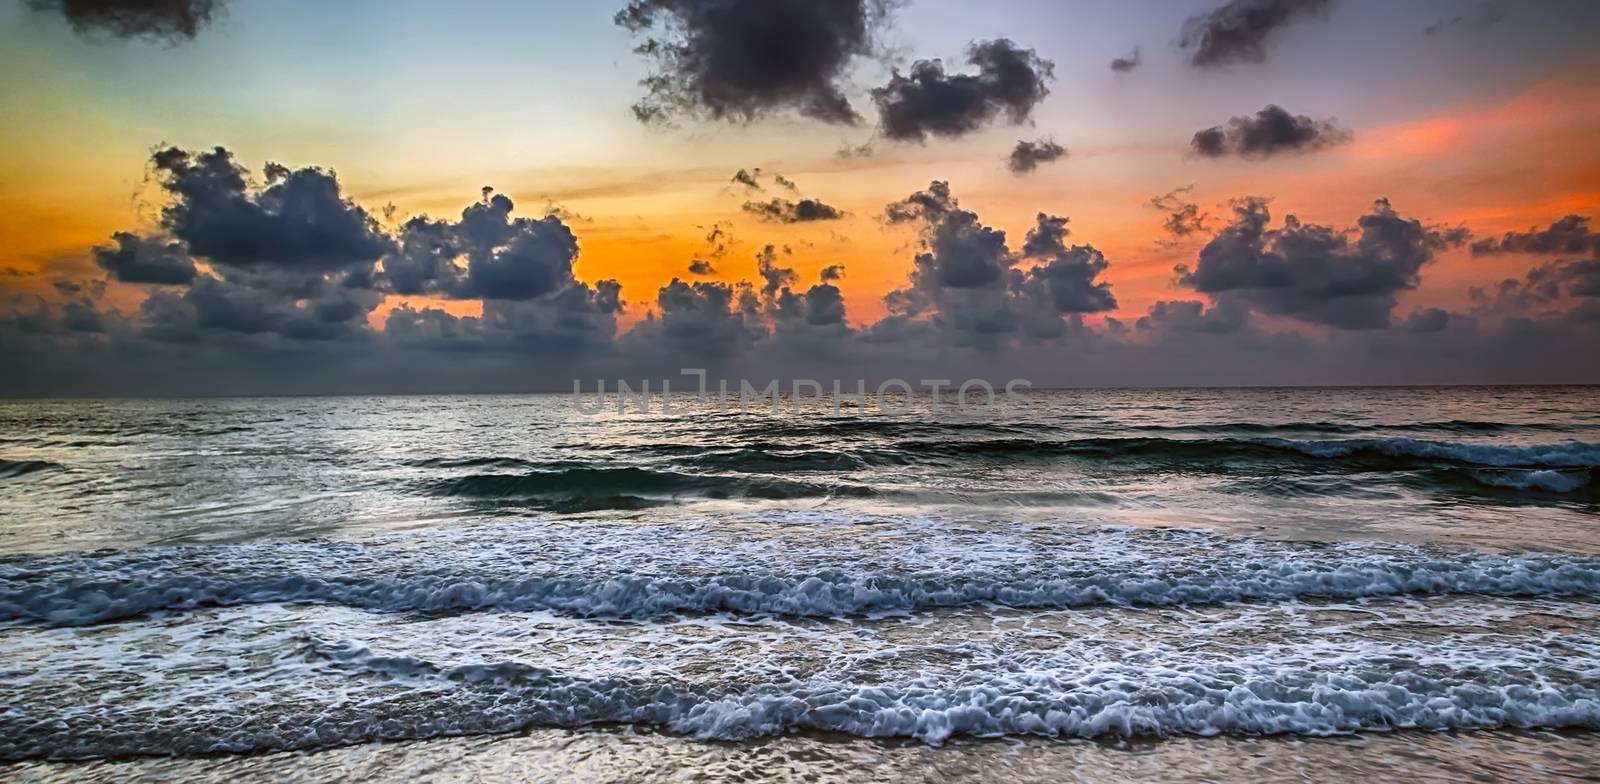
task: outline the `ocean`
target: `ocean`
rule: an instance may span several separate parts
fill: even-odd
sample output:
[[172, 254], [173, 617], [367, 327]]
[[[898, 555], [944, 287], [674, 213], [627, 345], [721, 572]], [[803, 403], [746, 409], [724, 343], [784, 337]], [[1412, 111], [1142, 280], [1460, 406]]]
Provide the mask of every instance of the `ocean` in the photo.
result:
[[0, 401], [0, 777], [25, 781], [479, 780], [728, 780], [1255, 781], [1287, 778], [1554, 779], [1600, 774], [1600, 387], [1034, 390], [979, 406], [927, 395], [737, 408], [685, 394], [643, 409], [568, 395]]

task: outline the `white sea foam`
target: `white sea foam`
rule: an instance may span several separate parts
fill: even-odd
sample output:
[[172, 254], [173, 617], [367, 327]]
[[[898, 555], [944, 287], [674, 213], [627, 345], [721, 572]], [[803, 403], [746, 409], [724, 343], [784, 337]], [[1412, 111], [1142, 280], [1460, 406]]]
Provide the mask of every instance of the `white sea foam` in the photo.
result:
[[1587, 475], [1544, 469], [1521, 471], [1494, 471], [1474, 470], [1469, 473], [1474, 480], [1492, 487], [1527, 491], [1531, 490], [1555, 493], [1570, 493], [1588, 486], [1591, 482]]
[[899, 529], [866, 536], [843, 530], [830, 540], [816, 530], [749, 530], [743, 538], [709, 537], [696, 527], [639, 524], [626, 526], [481, 527], [455, 532], [436, 531], [364, 542], [296, 542], [17, 559], [0, 568], [0, 621], [76, 625], [131, 617], [154, 610], [278, 602], [335, 604], [379, 611], [547, 610], [589, 617], [644, 618], [705, 610], [829, 618], [981, 603], [1013, 607], [1073, 607], [1095, 605], [1168, 605], [1307, 597], [1344, 598], [1406, 594], [1477, 594], [1501, 596], [1600, 596], [1600, 558], [1532, 553], [1508, 554], [1449, 553], [1404, 546], [1292, 544], [1176, 531], [1086, 530], [1047, 526], [995, 526], [980, 530]]
[[[914, 624], [889, 619], [849, 624], [724, 617], [626, 624], [511, 614], [467, 615], [396, 625], [348, 608], [251, 607], [209, 611], [179, 623], [116, 625], [98, 630], [33, 628], [16, 635], [0, 659], [13, 678], [5, 687], [16, 697], [0, 715], [0, 757], [91, 756], [310, 748], [345, 743], [617, 722], [652, 726], [705, 738], [734, 740], [804, 729], [940, 743], [955, 735], [1091, 737], [1281, 733], [1320, 735], [1369, 730], [1509, 727], [1600, 728], [1600, 660], [1594, 603], [1540, 600], [1509, 602], [1462, 597], [1422, 604], [1409, 600], [1286, 607], [1240, 605], [1205, 609], [937, 613]], [[1472, 627], [1471, 635], [1432, 636], [1441, 623]], [[141, 651], [136, 669], [125, 657]]]

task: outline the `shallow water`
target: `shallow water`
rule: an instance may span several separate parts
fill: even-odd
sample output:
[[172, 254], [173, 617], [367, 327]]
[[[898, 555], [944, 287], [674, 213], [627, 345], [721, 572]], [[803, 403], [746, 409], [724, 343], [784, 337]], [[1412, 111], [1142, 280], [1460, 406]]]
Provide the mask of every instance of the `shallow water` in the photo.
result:
[[1600, 389], [1046, 391], [971, 411], [923, 398], [904, 411], [810, 403], [800, 411], [731, 413], [685, 398], [671, 411], [586, 413], [565, 396], [0, 403], [0, 754], [22, 778], [334, 778], [340, 770], [396, 779], [422, 769], [463, 777], [515, 772], [730, 778], [755, 770], [831, 779], [870, 763], [890, 781], [940, 769], [1002, 780], [1208, 778], [1376, 773], [1591, 775], [1600, 714]]

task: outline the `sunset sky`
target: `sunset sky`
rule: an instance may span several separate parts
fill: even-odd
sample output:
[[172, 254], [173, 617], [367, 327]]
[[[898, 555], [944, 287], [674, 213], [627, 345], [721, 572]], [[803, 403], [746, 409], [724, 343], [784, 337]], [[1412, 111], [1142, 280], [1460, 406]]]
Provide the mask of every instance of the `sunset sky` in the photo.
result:
[[[64, 394], [567, 389], [573, 378], [649, 376], [700, 365], [783, 377], [788, 355], [847, 380], [897, 371], [1040, 377], [1042, 385], [1600, 381], [1600, 242], [1582, 219], [1600, 215], [1600, 4], [1589, 2], [1202, 0], [1162, 3], [915, 0], [883, 8], [867, 0], [774, 4], [739, 17], [748, 0], [434, 3], [169, 0], [170, 8], [199, 13], [191, 35], [159, 19], [97, 12], [126, 2], [0, 1], [0, 234], [0, 358], [12, 366], [0, 394]], [[331, 262], [293, 227], [297, 206], [271, 200], [268, 163], [335, 174], [339, 197], [374, 221], [371, 256]], [[552, 288], [527, 277], [494, 291], [487, 272], [518, 240], [471, 249], [463, 209], [495, 209], [484, 187], [515, 202], [510, 218], [550, 219], [577, 239]], [[260, 210], [306, 264], [266, 251], [207, 251], [197, 224], [214, 192], [182, 190], [204, 152], [220, 146], [250, 175], [246, 190], [229, 196]], [[1262, 198], [1274, 230], [1289, 216], [1344, 243], [1296, 254], [1290, 235], [1255, 240], [1274, 270], [1235, 260], [1246, 196]], [[454, 268], [410, 286], [396, 281], [408, 220], [421, 215], [450, 225], [460, 249], [439, 256]], [[996, 40], [1031, 66], [1043, 92], [1022, 96], [987, 78], [968, 52]], [[182, 258], [183, 275], [158, 281], [107, 261], [121, 231]], [[731, 115], [698, 98], [641, 118], [661, 74], [697, 89], [718, 78], [738, 87]], [[834, 66], [809, 56], [839, 41], [773, 41], [814, 21], [864, 23], [864, 40]], [[766, 68], [776, 91], [808, 79], [845, 99], [856, 118], [826, 117], [744, 75]], [[1384, 213], [1414, 229], [1411, 261], [1359, 240], [1363, 217]], [[1004, 231], [992, 276], [960, 282], [974, 227]], [[756, 57], [732, 77], [634, 48], [653, 39], [697, 56]], [[290, 328], [335, 293], [358, 312], [333, 330]], [[1021, 141], [1065, 148], [1030, 171], [1012, 171], [1008, 159]], [[1070, 218], [1061, 244], [1030, 255], [1041, 214]], [[725, 310], [710, 286], [686, 288], [687, 306], [664, 290], [671, 281], [730, 284]], [[403, 338], [390, 311], [403, 304], [412, 311], [429, 340]], [[893, 124], [896, 78], [915, 121], [923, 139]], [[569, 333], [564, 304], [586, 298], [581, 340]], [[906, 79], [933, 59], [943, 61], [937, 84]], [[836, 287], [844, 318], [833, 315], [816, 286]], [[917, 207], [939, 181], [955, 201]], [[620, 24], [624, 7], [651, 15], [647, 26]], [[1381, 285], [1345, 278], [1384, 265]], [[186, 164], [158, 164], [165, 149], [189, 152]], [[738, 282], [752, 281], [750, 307], [740, 313]], [[620, 308], [608, 304], [606, 279], [620, 284]], [[1179, 324], [1180, 301], [1206, 323]], [[766, 279], [756, 257], [774, 245]], [[481, 250], [486, 277], [467, 271]]]

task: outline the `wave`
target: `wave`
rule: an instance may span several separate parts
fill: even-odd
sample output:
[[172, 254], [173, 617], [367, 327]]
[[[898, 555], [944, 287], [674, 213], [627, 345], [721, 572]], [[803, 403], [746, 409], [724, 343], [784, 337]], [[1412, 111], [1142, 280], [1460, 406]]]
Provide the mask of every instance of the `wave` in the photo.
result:
[[[264, 702], [251, 685], [251, 710], [219, 718], [222, 703], [201, 698], [202, 708], [181, 708], [164, 700], [107, 706], [26, 722], [30, 708], [17, 708], [18, 721], [0, 737], [0, 759], [83, 758], [299, 750], [374, 741], [504, 733], [540, 726], [573, 728], [604, 724], [648, 726], [708, 740], [738, 741], [806, 730], [869, 738], [906, 738], [937, 746], [955, 737], [1139, 738], [1228, 734], [1317, 736], [1402, 729], [1449, 730], [1501, 728], [1600, 729], [1600, 690], [1560, 664], [1560, 655], [1493, 645], [1372, 644], [1354, 651], [1331, 642], [1306, 646], [1269, 646], [1220, 659], [1165, 649], [1149, 651], [1150, 663], [1068, 661], [1051, 656], [1008, 671], [970, 671], [944, 678], [898, 677], [847, 680], [833, 677], [700, 684], [669, 676], [581, 676], [513, 660], [445, 665], [407, 654], [378, 654], [358, 642], [307, 638], [289, 676], [317, 676], [322, 685], [298, 690], [285, 703]], [[1473, 677], [1488, 661], [1517, 663], [1485, 678]], [[327, 700], [330, 688], [344, 699]]]
[[798, 447], [770, 442], [749, 442], [736, 445], [714, 446], [674, 443], [650, 444], [625, 448], [632, 453], [666, 457], [676, 465], [695, 469], [749, 473], [777, 473], [789, 471], [848, 472], [877, 467], [906, 465], [914, 462], [914, 456], [892, 449], [868, 448], [846, 450]]
[[839, 418], [814, 420], [805, 423], [756, 426], [744, 429], [740, 434], [763, 438], [798, 438], [821, 439], [864, 436], [912, 436], [965, 433], [1026, 436], [1063, 430], [1061, 426], [1048, 423], [1002, 423], [963, 421], [906, 421], [876, 418], [870, 419]]
[[748, 498], [773, 500], [847, 495], [864, 497], [876, 494], [868, 487], [835, 483], [825, 484], [778, 479], [691, 474], [634, 467], [597, 467], [579, 463], [546, 464], [540, 470], [516, 474], [474, 474], [425, 482], [424, 489], [431, 494], [473, 500], [531, 503], [565, 511], [616, 508], [619, 503], [628, 508], [687, 496], [713, 499]]
[[582, 465], [573, 461], [541, 462], [531, 461], [519, 458], [493, 456], [434, 458], [417, 459], [405, 461], [405, 466], [430, 469], [483, 468], [559, 470], [566, 467], [576, 467]]
[[[351, 669], [406, 680], [444, 680], [480, 686], [517, 699], [524, 723], [564, 726], [610, 723], [648, 724], [707, 739], [740, 740], [801, 729], [841, 733], [859, 737], [906, 737], [937, 745], [954, 736], [1085, 738], [1234, 734], [1291, 734], [1315, 736], [1396, 729], [1569, 728], [1600, 729], [1600, 690], [1591, 685], [1523, 682], [1509, 676], [1490, 683], [1468, 683], [1427, 672], [1427, 659], [1460, 658], [1461, 650], [1439, 651], [1430, 646], [1389, 645], [1355, 653], [1329, 646], [1324, 656], [1340, 664], [1322, 667], [1293, 656], [1242, 657], [1244, 661], [1169, 669], [1108, 666], [1053, 673], [1050, 677], [1014, 674], [954, 678], [956, 683], [923, 682], [862, 685], [823, 681], [761, 686], [745, 691], [708, 691], [674, 683], [623, 678], [579, 678], [518, 662], [442, 666], [414, 657], [379, 656], [360, 645], [311, 643], [314, 653]], [[1394, 673], [1388, 668], [1410, 659], [1419, 671]], [[1368, 665], [1344, 672], [1351, 658]]]
[[1214, 461], [1238, 457], [1311, 459], [1322, 461], [1345, 458], [1357, 461], [1419, 466], [1446, 464], [1506, 468], [1553, 468], [1590, 469], [1600, 466], [1600, 444], [1571, 441], [1557, 443], [1516, 446], [1396, 438], [1368, 439], [1296, 440], [1280, 438], [1188, 439], [1148, 438], [1087, 438], [1061, 441], [1018, 439], [903, 441], [895, 447], [913, 453], [1018, 457], [1072, 456], [1102, 458], [1150, 458], [1189, 461]]
[[1552, 493], [1571, 493], [1591, 486], [1592, 474], [1543, 469], [1522, 471], [1512, 470], [1489, 471], [1485, 470], [1470, 470], [1466, 472], [1473, 481], [1492, 488], [1520, 491], [1532, 491]]
[[1447, 420], [1406, 423], [1379, 423], [1359, 425], [1324, 421], [1303, 421], [1276, 423], [1250, 422], [1232, 422], [1174, 425], [1133, 425], [1126, 428], [1138, 432], [1162, 432], [1207, 434], [1291, 432], [1348, 435], [1381, 432], [1444, 432], [1468, 434], [1484, 434], [1514, 432], [1573, 432], [1574, 426], [1555, 423], [1516, 423], [1470, 420]]
[[1294, 441], [1282, 439], [1264, 439], [1258, 442], [1270, 447], [1295, 451], [1316, 458], [1368, 457], [1411, 458], [1493, 467], [1554, 468], [1600, 468], [1600, 444], [1573, 441], [1519, 446], [1434, 441], [1395, 438], [1391, 439], [1359, 439], [1316, 441]]
[[172, 573], [149, 576], [146, 569], [74, 576], [21, 570], [8, 572], [0, 594], [0, 621], [76, 626], [129, 618], [154, 611], [271, 603], [331, 604], [384, 612], [546, 611], [590, 618], [644, 619], [710, 612], [829, 618], [901, 613], [976, 604], [1018, 608], [1068, 608], [1098, 605], [1165, 606], [1224, 602], [1467, 594], [1506, 597], [1600, 597], [1600, 560], [1542, 555], [1470, 555], [1446, 558], [1260, 556], [1215, 564], [1203, 553], [1190, 560], [1131, 567], [1113, 560], [1086, 568], [894, 572], [853, 567], [790, 573], [761, 570], [756, 563], [736, 573], [703, 570], [673, 573], [592, 575], [579, 571], [529, 578], [437, 569], [406, 574], [388, 566], [368, 576], [347, 576], [349, 557], [310, 563], [295, 571], [238, 574]]
[[42, 471], [58, 470], [64, 467], [54, 462], [35, 460], [16, 460], [0, 459], [0, 479], [9, 479], [16, 478]]

